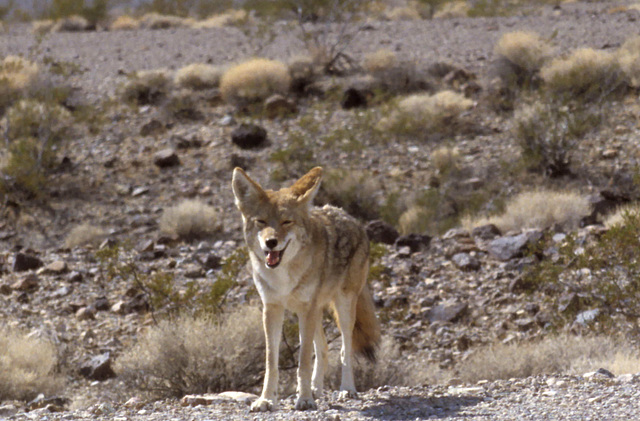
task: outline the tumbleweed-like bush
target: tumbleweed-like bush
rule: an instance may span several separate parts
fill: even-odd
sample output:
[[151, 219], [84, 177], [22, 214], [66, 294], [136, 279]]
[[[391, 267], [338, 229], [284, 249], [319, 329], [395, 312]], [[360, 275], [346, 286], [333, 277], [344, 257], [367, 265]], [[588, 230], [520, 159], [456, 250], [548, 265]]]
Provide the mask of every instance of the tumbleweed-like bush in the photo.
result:
[[261, 58], [256, 58], [237, 65], [232, 67], [225, 72], [220, 82], [220, 88], [223, 99], [228, 102], [233, 103], [248, 103], [263, 100], [273, 94], [279, 93], [283, 94], [288, 91], [291, 83], [291, 77], [287, 66], [283, 62]]

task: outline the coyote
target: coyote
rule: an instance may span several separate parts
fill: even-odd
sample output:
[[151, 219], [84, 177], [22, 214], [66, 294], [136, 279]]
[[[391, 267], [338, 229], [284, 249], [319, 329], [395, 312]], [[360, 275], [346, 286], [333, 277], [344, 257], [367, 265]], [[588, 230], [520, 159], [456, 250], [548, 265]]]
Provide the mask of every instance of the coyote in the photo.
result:
[[[300, 335], [300, 355], [297, 376], [297, 398], [295, 406], [297, 410], [317, 409], [314, 398], [322, 395], [325, 369], [328, 363], [328, 348], [322, 324], [323, 308], [331, 306], [342, 337], [341, 360], [342, 365], [341, 392], [342, 397], [355, 397], [356, 393], [352, 369], [353, 352], [359, 352], [374, 362], [376, 346], [380, 338], [380, 326], [375, 314], [372, 296], [366, 284], [368, 269], [369, 242], [366, 232], [356, 220], [341, 209], [333, 206], [315, 207], [312, 202], [319, 188], [323, 169], [316, 166], [291, 186], [277, 191], [265, 190], [240, 168], [234, 168], [232, 184], [236, 204], [242, 215], [245, 238], [249, 251], [254, 281], [263, 303], [263, 323], [266, 345], [266, 370], [262, 394], [251, 406], [252, 411], [276, 410], [278, 401], [278, 370], [279, 350], [285, 309], [294, 311], [298, 316]], [[315, 353], [315, 361], [312, 375], [312, 346]]]

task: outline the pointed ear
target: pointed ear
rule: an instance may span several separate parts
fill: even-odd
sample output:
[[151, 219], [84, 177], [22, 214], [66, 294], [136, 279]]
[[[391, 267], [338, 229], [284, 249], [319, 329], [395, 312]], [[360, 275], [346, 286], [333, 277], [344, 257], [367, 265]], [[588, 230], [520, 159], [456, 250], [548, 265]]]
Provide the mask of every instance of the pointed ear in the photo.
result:
[[238, 167], [236, 167], [233, 172], [232, 184], [232, 188], [235, 198], [235, 204], [241, 211], [244, 204], [250, 201], [260, 200], [265, 194], [265, 193], [261, 186], [247, 175], [245, 171]]
[[317, 193], [321, 183], [323, 169], [320, 167], [315, 167], [297, 181], [291, 188], [292, 192], [296, 196], [299, 203], [305, 203], [310, 206]]

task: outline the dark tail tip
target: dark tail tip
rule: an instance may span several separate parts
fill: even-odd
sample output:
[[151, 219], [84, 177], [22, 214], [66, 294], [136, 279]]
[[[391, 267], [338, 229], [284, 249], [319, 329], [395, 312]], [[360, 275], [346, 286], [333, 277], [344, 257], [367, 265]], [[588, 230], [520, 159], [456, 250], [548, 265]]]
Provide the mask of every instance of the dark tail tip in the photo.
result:
[[376, 347], [373, 345], [368, 345], [370, 346], [366, 346], [359, 351], [359, 353], [372, 363], [376, 363], [377, 359], [376, 352]]

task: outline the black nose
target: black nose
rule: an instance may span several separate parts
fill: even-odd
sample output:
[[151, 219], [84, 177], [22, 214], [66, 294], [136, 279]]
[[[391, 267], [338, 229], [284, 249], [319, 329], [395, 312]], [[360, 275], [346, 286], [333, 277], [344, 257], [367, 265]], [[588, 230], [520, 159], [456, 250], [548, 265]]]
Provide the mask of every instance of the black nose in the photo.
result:
[[275, 248], [276, 247], [278, 243], [277, 239], [273, 238], [265, 241], [266, 246], [271, 249]]

